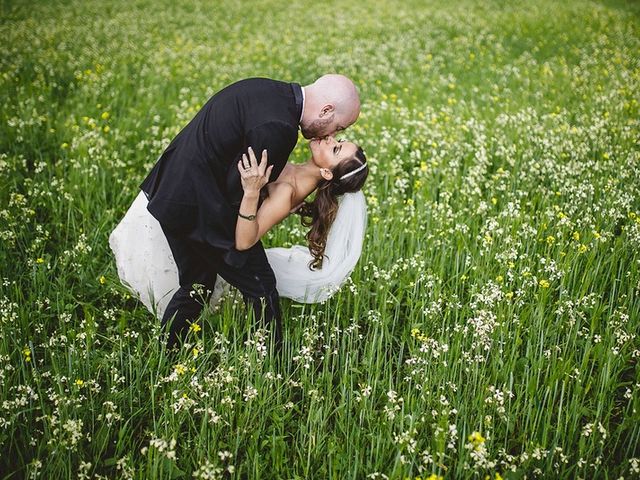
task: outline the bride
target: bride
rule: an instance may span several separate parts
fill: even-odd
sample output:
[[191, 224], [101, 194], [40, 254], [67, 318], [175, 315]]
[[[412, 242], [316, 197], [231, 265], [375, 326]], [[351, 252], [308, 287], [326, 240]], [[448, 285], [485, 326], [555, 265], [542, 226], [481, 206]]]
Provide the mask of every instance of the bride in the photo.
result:
[[[290, 248], [277, 247], [264, 250], [276, 278], [276, 288], [279, 295], [304, 303], [323, 302], [334, 294], [348, 278], [360, 257], [367, 220], [366, 202], [361, 189], [368, 175], [366, 158], [361, 148], [352, 142], [336, 141], [332, 135], [323, 139], [314, 139], [309, 142], [311, 157], [303, 164], [287, 163], [278, 178], [267, 184], [272, 167], [267, 167], [267, 151], [263, 152], [259, 163], [251, 149], [237, 164], [246, 198], [253, 198], [259, 193], [259, 202], [270, 196], [271, 201], [259, 206], [255, 216], [240, 216], [254, 221], [238, 220], [235, 233], [236, 249], [251, 248], [251, 237], [257, 242], [269, 229], [292, 213], [300, 215], [302, 224], [310, 228], [306, 236], [308, 246], [296, 245]], [[109, 242], [116, 259], [118, 274], [123, 284], [133, 292], [151, 312], [162, 318], [165, 308], [179, 286], [178, 271], [167, 240], [159, 223], [147, 210], [147, 198], [141, 190], [122, 220], [110, 235]], [[215, 306], [230, 286], [218, 274], [210, 301]], [[240, 210], [247, 206], [252, 201], [243, 199]], [[315, 199], [310, 202], [304, 200], [315, 191]]]

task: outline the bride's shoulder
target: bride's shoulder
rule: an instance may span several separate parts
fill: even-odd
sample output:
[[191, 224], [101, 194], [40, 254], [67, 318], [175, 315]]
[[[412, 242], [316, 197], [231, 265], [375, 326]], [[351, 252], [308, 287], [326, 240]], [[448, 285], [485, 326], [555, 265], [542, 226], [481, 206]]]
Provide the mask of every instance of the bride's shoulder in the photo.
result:
[[282, 181], [270, 182], [272, 183], [267, 184], [267, 193], [269, 197], [276, 197], [280, 199], [286, 198], [292, 201], [295, 193], [295, 189], [290, 183]]

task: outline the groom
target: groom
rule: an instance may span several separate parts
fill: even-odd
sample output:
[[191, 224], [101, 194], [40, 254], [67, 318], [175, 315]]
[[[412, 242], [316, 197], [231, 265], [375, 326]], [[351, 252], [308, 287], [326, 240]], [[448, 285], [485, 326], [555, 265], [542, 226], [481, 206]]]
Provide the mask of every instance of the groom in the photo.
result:
[[[257, 322], [269, 326], [279, 351], [282, 344], [281, 314], [275, 278], [260, 240], [246, 251], [235, 249], [235, 227], [237, 221], [255, 221], [246, 218], [257, 212], [240, 212], [243, 216], [238, 216], [243, 193], [237, 163], [250, 146], [258, 154], [266, 148], [268, 155], [268, 165], [274, 165], [268, 182], [277, 180], [298, 140], [298, 127], [306, 139], [321, 138], [345, 129], [357, 120], [361, 108], [358, 93], [352, 81], [342, 75], [328, 74], [306, 86], [263, 78], [246, 79], [227, 86], [212, 97], [170, 143], [140, 187], [149, 200], [148, 211], [160, 222], [178, 268], [180, 285], [167, 306], [161, 322], [164, 330], [170, 324], [167, 347], [172, 348], [187, 330], [190, 323], [196, 321], [214, 286], [217, 274], [242, 292], [246, 304], [251, 304]], [[194, 291], [194, 284], [204, 285], [204, 297]]]

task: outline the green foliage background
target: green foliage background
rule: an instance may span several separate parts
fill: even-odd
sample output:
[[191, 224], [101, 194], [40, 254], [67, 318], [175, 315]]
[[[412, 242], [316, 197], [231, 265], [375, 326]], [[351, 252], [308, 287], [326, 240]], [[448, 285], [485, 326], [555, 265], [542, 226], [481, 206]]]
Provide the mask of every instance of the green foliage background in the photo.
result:
[[[540, 1], [239, 2], [111, 1], [0, 2], [0, 333], [0, 474], [5, 478], [479, 478], [636, 478], [640, 472], [639, 292], [640, 210], [639, 154], [640, 8], [636, 2]], [[248, 332], [247, 311], [234, 291], [215, 312], [208, 310], [178, 358], [168, 358], [157, 343], [158, 323], [119, 283], [107, 239], [137, 193], [137, 187], [164, 148], [213, 93], [238, 78], [263, 76], [307, 84], [327, 71], [347, 74], [358, 84], [363, 105], [359, 121], [342, 136], [362, 145], [372, 166], [366, 192], [370, 219], [364, 253], [348, 284], [325, 304], [301, 305], [284, 299], [286, 357], [279, 363], [266, 353], [260, 332]], [[304, 244], [304, 229], [290, 217], [263, 238], [265, 246]], [[290, 161], [304, 161], [309, 153], [302, 137]]]

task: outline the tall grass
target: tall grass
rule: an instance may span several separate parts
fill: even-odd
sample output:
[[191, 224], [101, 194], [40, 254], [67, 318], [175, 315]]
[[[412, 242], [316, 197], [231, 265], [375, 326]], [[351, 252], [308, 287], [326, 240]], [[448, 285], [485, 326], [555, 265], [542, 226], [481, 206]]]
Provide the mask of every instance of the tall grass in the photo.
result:
[[[1, 4], [0, 107], [0, 467], [1, 478], [488, 478], [636, 478], [640, 472], [639, 301], [640, 286], [639, 9], [634, 2], [409, 1], [405, 2], [180, 2], [135, 0], [107, 2], [5, 2]], [[137, 187], [164, 148], [214, 92], [233, 81], [252, 75], [308, 83], [325, 72], [348, 74], [359, 86], [363, 105], [360, 120], [343, 135], [363, 146], [372, 171], [365, 189], [370, 218], [364, 252], [348, 284], [324, 304], [302, 305], [283, 299], [285, 343], [282, 359], [272, 355], [263, 330], [253, 331], [239, 293], [232, 291], [216, 310], [207, 309], [177, 356], [167, 356], [158, 340], [159, 322], [120, 284], [106, 239], [137, 194]], [[265, 246], [304, 244], [304, 228], [290, 217], [262, 238]], [[302, 137], [290, 160], [302, 162], [310, 154]]]

